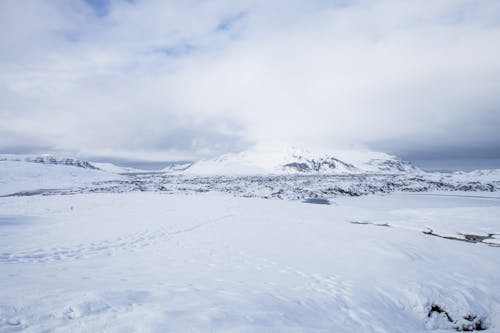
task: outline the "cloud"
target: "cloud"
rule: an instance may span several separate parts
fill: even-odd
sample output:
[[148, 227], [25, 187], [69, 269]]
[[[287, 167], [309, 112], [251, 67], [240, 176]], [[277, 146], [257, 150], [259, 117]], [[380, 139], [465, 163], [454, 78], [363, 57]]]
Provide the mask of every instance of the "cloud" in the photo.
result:
[[500, 4], [496, 1], [345, 1], [257, 1], [253, 2], [217, 1], [84, 1], [68, 2], [62, 1], [32, 1], [22, 5], [12, 2], [0, 3], [0, 36], [0, 149], [16, 146], [25, 147], [38, 141], [55, 150], [144, 158], [197, 157], [243, 149], [255, 143], [282, 143], [328, 147], [371, 147], [407, 156], [444, 153], [471, 155], [475, 150], [481, 155], [500, 150], [500, 44]]

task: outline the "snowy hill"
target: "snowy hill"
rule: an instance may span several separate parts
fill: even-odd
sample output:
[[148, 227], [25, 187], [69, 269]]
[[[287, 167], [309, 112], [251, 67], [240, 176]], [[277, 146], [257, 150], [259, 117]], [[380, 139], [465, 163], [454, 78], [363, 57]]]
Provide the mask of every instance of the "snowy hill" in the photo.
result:
[[62, 157], [58, 157], [47, 154], [43, 155], [32, 156], [28, 155], [0, 155], [0, 161], [23, 162], [27, 162], [45, 164], [62, 165], [71, 166], [90, 169], [99, 169], [87, 161], [85, 161], [72, 158]]
[[129, 167], [118, 166], [114, 164], [110, 163], [102, 162], [91, 162], [91, 164], [101, 170], [113, 173], [122, 174], [137, 174], [160, 173], [171, 173], [180, 172], [185, 170], [191, 166], [192, 162], [174, 163], [164, 168], [155, 170], [150, 170], [140, 169]]
[[144, 173], [150, 173], [154, 172], [159, 173], [181, 171], [189, 167], [192, 163], [185, 163], [173, 164], [163, 169], [157, 170], [147, 170], [130, 167], [119, 166], [108, 162], [91, 162], [74, 158], [56, 156], [48, 154], [34, 155], [25, 155], [3, 154], [0, 157], [0, 162], [22, 162], [43, 164], [52, 165], [62, 165], [102, 171], [119, 174]]
[[183, 171], [191, 167], [194, 164], [191, 162], [184, 162], [180, 163], [175, 163], [168, 166], [160, 170], [160, 172], [170, 173]]
[[0, 155], [0, 195], [9, 195], [18, 192], [32, 191], [43, 189], [59, 189], [73, 187], [87, 186], [95, 182], [99, 182], [113, 180], [120, 180], [121, 176], [99, 170], [87, 162], [71, 159], [63, 159], [59, 160], [50, 158], [45, 159], [41, 158], [19, 157], [13, 158], [10, 156]]
[[483, 170], [476, 170], [468, 172], [458, 171], [453, 173], [453, 176], [457, 179], [461, 180], [466, 179], [474, 179], [475, 181], [492, 182], [499, 182], [500, 180], [500, 169], [485, 169]]
[[419, 169], [407, 162], [400, 160], [393, 156], [381, 152], [363, 151], [352, 151], [312, 152], [308, 150], [295, 148], [287, 148], [283, 149], [256, 149], [234, 154], [226, 154], [216, 158], [198, 161], [184, 171], [185, 174], [211, 175], [291, 174], [351, 174], [372, 173], [393, 174], [419, 172]]
[[167, 173], [201, 175], [264, 175], [311, 174], [362, 174], [366, 173], [387, 174], [395, 174], [421, 172], [420, 170], [409, 163], [387, 154], [379, 152], [367, 151], [335, 151], [329, 152], [308, 150], [295, 148], [273, 149], [257, 149], [236, 153], [226, 154], [216, 158], [201, 160], [193, 163], [189, 162], [174, 163], [164, 168], [156, 170], [145, 170], [129, 167], [118, 166], [111, 163], [97, 162], [90, 162], [73, 158], [59, 157], [48, 155], [31, 156], [27, 155], [0, 155], [0, 161], [23, 162], [69, 166], [104, 171], [119, 174], [150, 173]]
[[122, 174], [137, 173], [146, 173], [149, 171], [147, 170], [139, 169], [130, 167], [126, 167], [118, 166], [112, 163], [106, 162], [91, 162], [91, 164], [100, 170], [112, 173]]

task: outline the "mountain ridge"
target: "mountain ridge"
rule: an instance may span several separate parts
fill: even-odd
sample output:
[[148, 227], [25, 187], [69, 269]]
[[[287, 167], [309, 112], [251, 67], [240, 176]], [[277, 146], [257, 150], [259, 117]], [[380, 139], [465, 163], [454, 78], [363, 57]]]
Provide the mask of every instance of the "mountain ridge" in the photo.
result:
[[67, 157], [57, 157], [53, 155], [49, 154], [31, 155], [18, 155], [6, 154], [4, 155], [0, 155], [0, 161], [25, 162], [44, 164], [62, 165], [78, 167], [87, 169], [100, 170], [100, 169], [92, 164], [92, 163], [85, 160]]
[[254, 175], [306, 174], [352, 174], [375, 173], [404, 173], [421, 172], [421, 170], [410, 163], [381, 152], [350, 150], [328, 152], [324, 151], [314, 151], [292, 147], [281, 149], [254, 149], [236, 153], [228, 153], [217, 157], [186, 163], [175, 163], [159, 170], [145, 170], [129, 167], [118, 166], [112, 163], [94, 162], [73, 158], [56, 156], [48, 154], [38, 155], [0, 155], [0, 161], [13, 161], [72, 166], [121, 174], [132, 173], [160, 173], [206, 175]]
[[404, 173], [421, 172], [421, 170], [410, 163], [399, 159], [394, 156], [379, 152], [355, 150], [321, 151], [313, 151], [292, 147], [283, 149], [256, 149], [235, 153], [229, 153], [215, 158], [199, 160], [184, 171], [188, 174], [213, 175], [231, 174], [235, 175], [254, 174], [351, 174], [374, 173]]

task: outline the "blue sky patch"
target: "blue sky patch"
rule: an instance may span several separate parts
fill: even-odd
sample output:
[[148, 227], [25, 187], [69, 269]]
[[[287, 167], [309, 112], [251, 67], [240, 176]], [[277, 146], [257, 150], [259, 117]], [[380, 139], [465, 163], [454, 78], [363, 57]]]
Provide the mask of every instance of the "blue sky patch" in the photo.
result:
[[105, 16], [109, 13], [110, 0], [85, 0], [85, 1], [93, 10], [96, 15], [100, 17]]
[[176, 45], [161, 47], [156, 49], [155, 52], [158, 52], [168, 57], [179, 57], [188, 55], [195, 51], [197, 48], [193, 44], [187, 43], [180, 43]]
[[220, 22], [216, 27], [216, 31], [228, 31], [232, 29], [236, 23], [240, 21], [247, 16], [247, 12], [243, 11], [242, 12], [238, 12], [237, 14], [227, 17]]

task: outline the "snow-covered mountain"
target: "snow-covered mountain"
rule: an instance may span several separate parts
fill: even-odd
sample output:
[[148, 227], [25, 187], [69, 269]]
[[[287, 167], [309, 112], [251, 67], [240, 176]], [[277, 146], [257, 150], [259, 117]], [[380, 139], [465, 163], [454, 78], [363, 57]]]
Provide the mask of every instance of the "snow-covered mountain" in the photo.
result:
[[77, 165], [62, 163], [43, 163], [39, 158], [34, 161], [21, 159], [12, 159], [8, 160], [5, 156], [0, 156], [0, 195], [8, 195], [19, 192], [39, 190], [42, 189], [55, 189], [79, 187], [85, 187], [97, 182], [102, 182], [114, 180], [120, 180], [122, 176], [115, 174], [99, 170], [92, 166], [88, 167], [86, 163], [76, 163]]
[[170, 173], [177, 172], [181, 172], [186, 170], [192, 166], [193, 164], [193, 162], [184, 162], [180, 163], [175, 163], [168, 166], [160, 170], [160, 172]]
[[393, 156], [380, 152], [343, 150], [327, 152], [323, 151], [312, 152], [308, 150], [296, 148], [287, 148], [283, 149], [255, 149], [238, 153], [226, 154], [216, 158], [202, 160], [194, 163], [183, 172], [187, 174], [208, 175], [283, 174], [348, 174], [375, 173], [394, 174], [419, 172], [419, 169], [407, 162], [400, 160]]
[[192, 162], [174, 163], [164, 168], [155, 170], [150, 170], [140, 169], [129, 167], [118, 166], [114, 164], [105, 162], [90, 162], [92, 165], [101, 170], [113, 173], [122, 174], [137, 174], [160, 173], [176, 173], [184, 171], [192, 165]]
[[27, 162], [45, 164], [62, 165], [79, 167], [89, 169], [93, 169], [97, 170], [98, 168], [92, 164], [86, 161], [72, 158], [64, 157], [57, 157], [49, 154], [37, 155], [5, 155], [0, 155], [0, 161], [23, 162]]
[[312, 151], [298, 148], [268, 149], [258, 148], [242, 152], [226, 154], [219, 157], [192, 162], [175, 163], [167, 167], [157, 170], [147, 170], [118, 166], [111, 163], [93, 162], [65, 157], [58, 157], [51, 155], [0, 155], [0, 161], [25, 162], [44, 164], [72, 166], [81, 168], [99, 170], [118, 174], [149, 173], [167, 173], [201, 175], [265, 175], [300, 174], [354, 174], [371, 173], [394, 174], [419, 172], [419, 169], [407, 162], [400, 160], [393, 156], [381, 152], [344, 150], [327, 152], [323, 151]]
[[142, 173], [146, 173], [149, 171], [147, 170], [140, 169], [129, 167], [124, 167], [116, 165], [112, 163], [106, 162], [90, 162], [91, 164], [100, 170], [113, 173], [120, 174], [129, 174]]
[[183, 162], [173, 163], [165, 168], [154, 170], [149, 170], [120, 166], [107, 162], [96, 162], [67, 157], [57, 156], [48, 154], [34, 155], [1, 154], [0, 154], [0, 162], [16, 162], [35, 163], [49, 165], [60, 165], [76, 167], [87, 169], [98, 170], [118, 174], [131, 174], [154, 173], [176, 173], [184, 171], [192, 165], [192, 162]]

